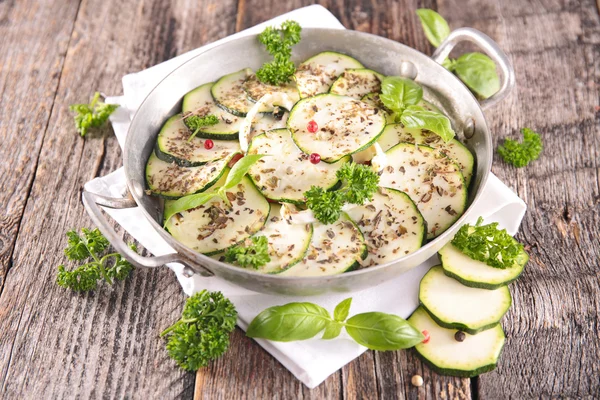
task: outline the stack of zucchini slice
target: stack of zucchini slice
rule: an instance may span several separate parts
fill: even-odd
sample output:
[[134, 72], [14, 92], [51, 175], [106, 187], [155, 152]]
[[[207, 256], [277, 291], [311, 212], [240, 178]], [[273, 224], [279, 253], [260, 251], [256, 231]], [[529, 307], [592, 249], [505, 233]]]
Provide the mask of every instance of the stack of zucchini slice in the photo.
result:
[[[343, 54], [329, 51], [320, 53], [300, 64], [291, 82], [279, 87], [260, 82], [252, 70], [247, 68], [224, 76], [213, 83], [204, 84], [185, 95], [181, 112], [166, 121], [157, 138], [155, 150], [149, 158], [146, 167], [147, 187], [152, 194], [165, 198], [167, 203], [184, 196], [214, 190], [224, 182], [234, 157], [243, 153], [247, 142], [247, 154], [264, 154], [239, 185], [227, 192], [231, 208], [217, 197], [202, 206], [176, 214], [165, 222], [166, 229], [180, 242], [201, 253], [221, 259], [223, 251], [255, 235], [267, 237], [271, 261], [257, 270], [262, 273], [292, 276], [324, 276], [386, 263], [410, 254], [446, 229], [462, 214], [466, 205], [467, 189], [473, 170], [473, 155], [457, 140], [446, 143], [430, 132], [406, 129], [393, 121], [391, 114], [378, 99], [384, 75], [364, 67], [358, 60]], [[306, 208], [304, 193], [314, 185], [334, 191], [341, 185], [335, 173], [345, 164], [351, 162], [368, 162], [373, 158], [375, 142], [385, 151], [389, 162], [381, 173], [380, 188], [371, 202], [348, 209], [336, 223], [325, 225], [315, 220], [293, 223], [283, 217], [288, 207]], [[218, 117], [218, 123], [202, 127], [195, 133], [186, 127], [185, 119], [191, 115]], [[266, 104], [265, 99], [280, 99], [282, 93], [288, 104]], [[311, 162], [311, 153], [318, 153], [321, 162]], [[436, 107], [424, 101], [421, 106], [431, 109]], [[240, 128], [245, 143], [240, 146]], [[312, 123], [319, 127], [316, 131], [309, 128]]]

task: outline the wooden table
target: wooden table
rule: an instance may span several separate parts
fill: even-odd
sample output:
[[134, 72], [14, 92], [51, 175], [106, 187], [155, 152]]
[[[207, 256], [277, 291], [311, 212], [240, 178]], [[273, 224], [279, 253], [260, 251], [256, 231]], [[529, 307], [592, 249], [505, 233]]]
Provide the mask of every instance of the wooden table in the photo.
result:
[[[532, 127], [543, 135], [545, 148], [542, 158], [523, 170], [512, 168], [495, 156], [493, 171], [530, 206], [517, 239], [527, 244], [532, 258], [522, 278], [510, 287], [515, 302], [503, 322], [508, 338], [498, 370], [473, 379], [443, 378], [431, 372], [409, 351], [380, 353], [368, 352], [310, 391], [238, 329], [233, 335], [231, 349], [224, 357], [196, 374], [183, 373], [168, 357], [158, 333], [178, 318], [185, 298], [172, 273], [168, 269], [137, 270], [127, 282], [86, 295], [76, 295], [55, 285], [56, 266], [64, 261], [65, 231], [91, 224], [79, 200], [83, 183], [121, 167], [123, 155], [109, 127], [83, 140], [76, 134], [68, 104], [86, 101], [95, 90], [116, 94], [121, 92], [120, 77], [142, 69], [285, 12], [310, 3], [296, 0], [261, 1], [63, 0], [8, 0], [0, 2], [0, 283], [0, 398], [9, 398], [267, 398], [480, 398], [599, 397], [600, 391], [600, 131], [599, 127], [600, 29], [598, 5], [591, 0], [485, 1], [322, 1], [347, 27], [391, 38], [429, 54], [433, 51], [424, 36], [414, 12], [419, 7], [435, 8], [456, 28], [469, 25], [490, 35], [511, 56], [517, 75], [517, 88], [507, 100], [486, 113], [495, 140], [516, 136], [522, 126]], [[426, 383], [420, 388], [411, 387], [410, 376], [421, 373]]]

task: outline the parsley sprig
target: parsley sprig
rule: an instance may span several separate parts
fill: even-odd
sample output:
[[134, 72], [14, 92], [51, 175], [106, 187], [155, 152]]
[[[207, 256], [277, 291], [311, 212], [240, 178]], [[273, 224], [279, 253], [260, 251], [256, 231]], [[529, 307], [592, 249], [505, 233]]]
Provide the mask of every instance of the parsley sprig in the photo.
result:
[[336, 176], [345, 184], [340, 190], [334, 191], [327, 191], [321, 187], [313, 186], [305, 194], [307, 207], [312, 210], [318, 220], [325, 224], [331, 224], [338, 220], [341, 214], [343, 205], [347, 203], [356, 204], [361, 204], [372, 199], [373, 194], [377, 191], [379, 181], [379, 177], [369, 166], [353, 163], [346, 163], [337, 171]]
[[215, 125], [219, 122], [219, 118], [214, 115], [210, 114], [202, 117], [197, 115], [191, 115], [184, 118], [184, 124], [192, 131], [193, 131], [192, 135], [188, 138], [188, 142], [192, 140], [200, 130], [202, 128], [206, 126], [210, 126]]
[[301, 26], [295, 21], [288, 20], [282, 23], [279, 29], [269, 26], [258, 36], [258, 40], [264, 45], [266, 49], [273, 57], [273, 61], [264, 64], [255, 74], [261, 82], [274, 85], [280, 85], [289, 82], [296, 70], [294, 63], [291, 60], [292, 47], [300, 41]]
[[209, 361], [216, 359], [223, 355], [229, 347], [229, 335], [235, 328], [237, 313], [234, 305], [220, 292], [210, 292], [203, 290], [187, 299], [183, 310], [181, 319], [161, 333], [160, 337], [167, 337], [166, 347], [169, 355], [182, 368], [188, 371], [195, 371], [208, 365]]
[[527, 261], [527, 255], [522, 244], [509, 235], [505, 229], [498, 229], [498, 223], [492, 223], [482, 226], [483, 218], [480, 217], [475, 225], [466, 224], [461, 227], [453, 239], [451, 243], [463, 253], [472, 259], [483, 262], [488, 265], [497, 268], [504, 269], [514, 267], [520, 265]]
[[504, 160], [506, 162], [516, 167], [522, 167], [527, 166], [530, 162], [538, 159], [543, 149], [543, 144], [540, 135], [528, 128], [520, 130], [524, 137], [522, 144], [512, 139], [506, 139], [503, 145], [498, 147], [498, 152]]
[[225, 261], [229, 263], [235, 263], [243, 267], [252, 267], [257, 269], [271, 261], [268, 250], [268, 239], [264, 236], [256, 236], [247, 239], [241, 244], [228, 248], [225, 253]]
[[[98, 280], [103, 280], [109, 284], [126, 279], [133, 269], [132, 265], [118, 253], [103, 254], [109, 246], [109, 242], [98, 229], [90, 230], [82, 227], [81, 234], [74, 230], [67, 232], [68, 244], [64, 251], [68, 259], [72, 261], [79, 261], [90, 260], [69, 272], [63, 264], [58, 267], [57, 285], [79, 292], [84, 292], [97, 289]], [[136, 246], [131, 243], [130, 247], [135, 251]]]
[[74, 104], [69, 107], [71, 111], [75, 112], [74, 118], [77, 131], [78, 131], [83, 138], [90, 128], [96, 128], [102, 126], [107, 121], [109, 117], [119, 106], [115, 104], [109, 104], [99, 101], [100, 97], [100, 93], [96, 92], [91, 100], [90, 104]]

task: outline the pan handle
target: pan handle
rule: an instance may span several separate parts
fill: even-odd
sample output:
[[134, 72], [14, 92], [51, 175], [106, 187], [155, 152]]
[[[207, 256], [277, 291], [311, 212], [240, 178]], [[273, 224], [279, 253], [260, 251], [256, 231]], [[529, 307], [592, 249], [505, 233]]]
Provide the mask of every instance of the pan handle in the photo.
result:
[[443, 41], [431, 57], [440, 65], [446, 59], [454, 47], [459, 43], [463, 41], [469, 41], [474, 43], [480, 47], [499, 67], [503, 76], [502, 82], [499, 90], [492, 96], [480, 102], [482, 108], [485, 109], [496, 104], [505, 98], [510, 92], [515, 84], [515, 75], [513, 67], [506, 54], [500, 48], [497, 43], [488, 36], [478, 30], [471, 28], [460, 28], [451, 32], [444, 42]]
[[184, 275], [192, 276], [196, 271], [203, 276], [213, 276], [214, 274], [205, 267], [191, 262], [179, 254], [175, 253], [154, 257], [145, 257], [138, 254], [129, 247], [118, 235], [110, 225], [103, 215], [98, 205], [115, 209], [131, 208], [137, 206], [136, 202], [131, 198], [114, 198], [96, 194], [84, 190], [82, 194], [82, 202], [90, 218], [115, 249], [119, 253], [132, 264], [137, 267], [153, 268], [162, 266], [168, 263], [177, 262], [184, 265]]

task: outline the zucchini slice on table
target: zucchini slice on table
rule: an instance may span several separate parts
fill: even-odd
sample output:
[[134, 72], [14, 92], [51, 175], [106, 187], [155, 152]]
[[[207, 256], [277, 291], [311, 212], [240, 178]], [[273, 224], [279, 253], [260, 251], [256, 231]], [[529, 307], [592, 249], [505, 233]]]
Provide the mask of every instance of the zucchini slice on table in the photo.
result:
[[332, 83], [345, 69], [357, 69], [365, 67], [359, 61], [349, 56], [339, 53], [330, 51], [326, 51], [318, 54], [308, 59], [298, 66], [294, 76], [301, 99], [302, 98], [313, 96], [322, 93], [328, 92]]
[[430, 269], [420, 281], [419, 300], [423, 307], [440, 326], [450, 329], [458, 329], [473, 335], [496, 326], [510, 307], [512, 299], [507, 285], [494, 290], [482, 289], [468, 287], [445, 275], [442, 266], [437, 266]]
[[209, 115], [214, 115], [219, 119], [219, 123], [209, 126], [202, 127], [196, 135], [196, 137], [215, 139], [230, 140], [237, 138], [241, 121], [240, 117], [234, 115], [217, 106], [212, 97], [211, 90], [213, 83], [207, 83], [189, 92], [184, 96], [182, 109], [184, 115], [192, 114], [203, 117]]
[[[230, 113], [244, 118], [253, 105], [243, 88], [243, 84], [248, 78], [254, 74], [251, 69], [247, 68], [224, 76], [215, 82], [211, 89], [212, 96], [217, 105]], [[271, 112], [273, 109], [265, 105], [259, 112]]]
[[[343, 157], [368, 147], [378, 138], [386, 124], [385, 118], [377, 108], [350, 97], [331, 94], [322, 94], [300, 100], [293, 108], [287, 122], [288, 129], [292, 132], [292, 137], [297, 146], [306, 154], [318, 153], [323, 161], [331, 163], [337, 161]], [[315, 121], [318, 127], [316, 132], [310, 132], [307, 125], [311, 121]]]
[[319, 222], [313, 223], [313, 236], [307, 253], [303, 260], [281, 274], [288, 276], [328, 276], [350, 271], [358, 267], [366, 255], [367, 250], [363, 235], [353, 221], [343, 212], [341, 217], [335, 223], [326, 225]]
[[244, 177], [239, 185], [227, 191], [227, 196], [231, 202], [231, 209], [220, 198], [216, 197], [203, 205], [174, 215], [166, 223], [166, 228], [173, 237], [186, 246], [200, 253], [211, 255], [234, 245], [256, 233], [263, 227], [269, 214], [270, 206], [267, 201], [254, 186], [248, 178]]
[[495, 369], [505, 341], [505, 335], [500, 324], [490, 329], [481, 332], [475, 335], [466, 334], [463, 342], [455, 340], [457, 330], [444, 328], [437, 325], [427, 312], [420, 307], [409, 317], [408, 322], [419, 331], [427, 330], [431, 339], [426, 343], [419, 343], [414, 347], [417, 353], [433, 370], [442, 375], [446, 375], [462, 377], [472, 377]]
[[212, 149], [205, 149], [205, 139], [194, 137], [190, 140], [192, 133], [183, 122], [183, 117], [180, 113], [169, 119], [163, 126], [158, 136], [155, 150], [157, 157], [166, 162], [174, 162], [181, 166], [188, 167], [192, 167], [202, 165], [208, 162], [222, 159], [240, 151], [239, 140], [214, 140]]
[[267, 84], [259, 81], [255, 74], [246, 79], [242, 86], [248, 97], [253, 102], [258, 102], [265, 94], [283, 93], [287, 95], [295, 104], [300, 98], [295, 82], [292, 82], [279, 86]]
[[248, 154], [268, 154], [252, 166], [248, 174], [259, 189], [268, 199], [299, 204], [305, 202], [304, 193], [314, 185], [329, 189], [337, 185], [339, 181], [336, 175], [337, 170], [345, 163], [349, 161], [350, 157], [346, 157], [333, 164], [322, 162], [313, 165], [309, 160], [309, 156], [298, 149], [291, 137], [290, 132], [286, 129], [276, 129], [254, 137], [249, 145]]
[[363, 205], [350, 208], [347, 212], [350, 218], [357, 223], [364, 236], [368, 249], [368, 255], [362, 264], [368, 267], [384, 263], [398, 259], [420, 248], [426, 239], [426, 230], [423, 217], [410, 197], [404, 193], [394, 189], [380, 188], [378, 192], [373, 195], [373, 200]]
[[467, 189], [461, 172], [457, 164], [440, 152], [428, 146], [405, 143], [399, 143], [386, 152], [388, 164], [383, 170], [380, 179], [380, 186], [394, 188], [407, 193], [416, 204], [419, 210], [425, 219], [428, 229], [427, 238], [431, 239], [439, 235], [454, 223], [465, 210], [467, 201]]
[[524, 250], [520, 256], [518, 265], [504, 269], [492, 267], [480, 261], [472, 259], [463, 253], [450, 243], [449, 243], [439, 250], [439, 255], [445, 274], [470, 287], [486, 289], [496, 289], [512, 282], [516, 280], [522, 272], [529, 258], [528, 254]]
[[411, 143], [418, 145], [426, 145], [440, 151], [458, 164], [465, 179], [468, 188], [472, 175], [474, 166], [474, 158], [472, 153], [461, 143], [457, 139], [453, 139], [448, 142], [444, 142], [440, 136], [432, 132], [426, 130], [405, 128], [402, 124], [390, 124], [385, 127], [383, 132], [377, 140], [384, 152], [401, 142]]
[[146, 164], [146, 182], [149, 189], [152, 193], [167, 198], [176, 198], [204, 191], [214, 185], [223, 174], [233, 154], [222, 159], [214, 161], [195, 167], [183, 167], [176, 164], [167, 162], [159, 159], [153, 151]]
[[329, 91], [330, 93], [344, 95], [358, 99], [362, 99], [366, 95], [373, 92], [381, 92], [381, 83], [385, 77], [381, 74], [372, 70], [364, 68], [359, 69], [346, 69], [333, 83]]

